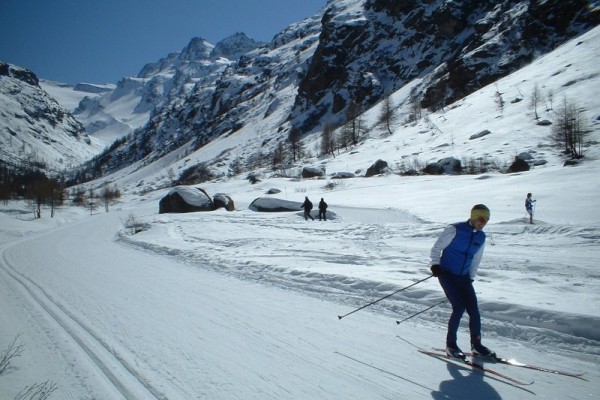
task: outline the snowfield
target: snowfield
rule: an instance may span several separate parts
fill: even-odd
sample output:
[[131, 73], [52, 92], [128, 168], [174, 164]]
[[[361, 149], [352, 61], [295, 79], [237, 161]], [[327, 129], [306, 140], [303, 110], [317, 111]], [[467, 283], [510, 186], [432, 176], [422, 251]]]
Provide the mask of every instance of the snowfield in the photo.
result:
[[[600, 215], [575, 211], [566, 202], [539, 197], [537, 224], [527, 224], [519, 196], [534, 184], [558, 191], [562, 183], [552, 178], [566, 170], [597, 175], [600, 164], [595, 161], [584, 170], [558, 168], [550, 173], [478, 176], [352, 179], [332, 190], [323, 190], [325, 181], [272, 179], [255, 185], [243, 180], [202, 184], [209, 193], [230, 193], [238, 211], [157, 215], [158, 202], [168, 189], [144, 196], [128, 196], [108, 213], [69, 208], [60, 210], [56, 219], [33, 220], [24, 204], [12, 203], [1, 207], [0, 281], [3, 307], [0, 337], [5, 346], [17, 335], [26, 350], [0, 378], [0, 394], [9, 399], [27, 385], [48, 380], [57, 383], [54, 399], [242, 399], [528, 398], [567, 399], [599, 398], [600, 319], [599, 257]], [[534, 384], [518, 387], [499, 378], [422, 355], [402, 339], [424, 348], [443, 347], [449, 307], [444, 304], [399, 325], [394, 323], [445, 298], [435, 279], [430, 279], [340, 320], [339, 316], [428, 276], [428, 251], [445, 224], [465, 219], [475, 197], [487, 203], [493, 212], [487, 228], [488, 245], [476, 284], [483, 316], [484, 342], [503, 356], [551, 368], [587, 372], [583, 380], [490, 363], [486, 366]], [[329, 205], [329, 221], [304, 221], [301, 212], [261, 213], [248, 210], [247, 205], [273, 187], [281, 187], [288, 200], [325, 198]], [[435, 186], [435, 196], [450, 196], [454, 201], [445, 209], [418, 197]], [[584, 199], [600, 188], [571, 181]], [[488, 192], [493, 185], [497, 193], [513, 192], [515, 207], [505, 207], [506, 199]], [[124, 224], [132, 216], [145, 230], [136, 234]], [[468, 347], [468, 331], [464, 323], [459, 334], [460, 345]], [[452, 189], [468, 184], [472, 190], [459, 192]], [[572, 223], [561, 223], [569, 211]]]

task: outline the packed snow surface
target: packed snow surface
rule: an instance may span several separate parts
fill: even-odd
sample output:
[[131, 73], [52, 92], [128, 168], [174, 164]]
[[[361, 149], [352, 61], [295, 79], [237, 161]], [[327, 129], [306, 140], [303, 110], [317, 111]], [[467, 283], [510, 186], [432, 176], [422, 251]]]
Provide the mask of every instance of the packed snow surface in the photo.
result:
[[[324, 181], [272, 179], [253, 185], [242, 179], [201, 185], [209, 193], [226, 192], [236, 201], [236, 211], [157, 215], [158, 202], [169, 189], [142, 196], [128, 195], [107, 213], [71, 208], [60, 209], [55, 218], [34, 219], [25, 204], [12, 202], [0, 208], [0, 280], [3, 309], [0, 324], [0, 339], [5, 347], [16, 335], [26, 350], [0, 378], [0, 393], [9, 398], [25, 386], [48, 380], [57, 383], [56, 399], [201, 399], [458, 398], [529, 398], [566, 399], [599, 398], [600, 319], [599, 255], [600, 215], [591, 211], [600, 188], [592, 183], [600, 165], [596, 162], [583, 169], [536, 170], [528, 174], [445, 177], [386, 177], [348, 180], [334, 190], [324, 189]], [[449, 308], [445, 303], [399, 325], [395, 323], [445, 298], [436, 280], [432, 278], [340, 320], [340, 316], [428, 276], [428, 253], [445, 224], [465, 220], [473, 203], [485, 202], [492, 210], [486, 253], [475, 285], [483, 315], [484, 343], [504, 356], [552, 368], [586, 372], [584, 380], [494, 364], [485, 365], [534, 384], [520, 388], [495, 377], [426, 357], [397, 335], [422, 348], [443, 347]], [[299, 212], [261, 213], [249, 210], [247, 205], [273, 187], [281, 188], [280, 198], [299, 201], [324, 197], [329, 204], [329, 221], [305, 221]], [[523, 204], [525, 192], [540, 187], [534, 225], [527, 224]], [[576, 204], [559, 200], [565, 189], [579, 193]], [[459, 332], [460, 346], [469, 347], [466, 323]], [[132, 219], [145, 229], [138, 233], [126, 226]], [[570, 172], [581, 179], [567, 179]]]

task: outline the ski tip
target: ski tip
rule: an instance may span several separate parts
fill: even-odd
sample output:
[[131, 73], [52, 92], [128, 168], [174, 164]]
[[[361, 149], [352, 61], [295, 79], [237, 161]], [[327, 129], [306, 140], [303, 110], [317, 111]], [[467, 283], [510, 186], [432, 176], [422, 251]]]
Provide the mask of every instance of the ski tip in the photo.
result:
[[343, 317], [339, 315], [338, 316], [338, 320], [341, 320]]

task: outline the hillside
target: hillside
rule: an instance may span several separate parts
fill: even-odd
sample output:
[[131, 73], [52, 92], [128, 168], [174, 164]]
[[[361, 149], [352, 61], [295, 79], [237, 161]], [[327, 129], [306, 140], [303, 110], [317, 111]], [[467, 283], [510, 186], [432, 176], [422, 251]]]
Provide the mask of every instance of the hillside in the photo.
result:
[[[599, 107], [600, 82], [595, 63], [595, 56], [600, 50], [600, 28], [595, 29], [563, 45], [520, 70], [482, 89], [444, 109], [433, 113], [425, 113], [417, 122], [403, 123], [413, 112], [406, 100], [417, 81], [391, 95], [392, 102], [397, 105], [397, 122], [393, 124], [393, 134], [389, 135], [386, 128], [377, 123], [380, 113], [380, 106], [375, 106], [364, 114], [364, 124], [369, 132], [364, 142], [327, 156], [317, 156], [321, 147], [321, 134], [308, 135], [304, 140], [305, 148], [313, 155], [289, 170], [273, 169], [269, 165], [262, 170], [266, 175], [282, 173], [297, 177], [302, 166], [323, 166], [329, 178], [337, 173], [350, 173], [360, 178], [377, 159], [387, 161], [390, 172], [401, 173], [449, 157], [457, 158], [466, 167], [472, 164], [489, 166], [493, 171], [505, 171], [518, 154], [527, 158], [532, 168], [541, 170], [563, 165], [568, 158], [553, 138], [552, 125], [539, 125], [529, 103], [536, 84], [545, 97], [538, 109], [539, 120], [555, 121], [563, 100], [576, 104], [582, 111], [582, 119], [589, 130], [581, 167], [600, 158], [600, 121], [596, 111]], [[256, 129], [243, 129], [235, 134], [220, 138], [187, 156], [186, 147], [174, 152], [170, 156], [142, 167], [135, 164], [96, 182], [117, 182], [120, 187], [146, 191], [171, 186], [174, 177], [190, 166], [204, 163], [208, 160], [221, 159], [218, 163], [211, 164], [221, 179], [228, 177], [228, 153], [239, 157], [261, 151], [256, 139], [260, 125], [251, 125]], [[501, 111], [497, 104], [497, 93], [501, 93], [505, 103]], [[484, 131], [491, 133], [478, 138], [471, 138]], [[283, 111], [268, 118], [283, 118]], [[551, 109], [548, 93], [553, 93]]]
[[[568, 40], [598, 25], [598, 12], [585, 1], [566, 8], [562, 2], [448, 2], [440, 0], [432, 4], [416, 4], [414, 8], [398, 7], [384, 1], [347, 0], [328, 4], [323, 13], [290, 26], [266, 45], [249, 52], [223, 72], [216, 81], [197, 83], [189, 94], [175, 99], [155, 114], [140, 132], [115, 146], [86, 165], [84, 170], [108, 174], [125, 167], [138, 169], [163, 157], [180, 158], [199, 150], [203, 161], [215, 177], [266, 166], [271, 162], [276, 149], [289, 147], [289, 135], [298, 130], [304, 143], [314, 142], [325, 125], [343, 128], [349, 120], [369, 111], [387, 97], [399, 91], [403, 93], [393, 105], [398, 108], [416, 107], [423, 112], [445, 109], [470, 93], [519, 69]], [[212, 147], [213, 142], [233, 144], [232, 137], [248, 137], [240, 147], [228, 146], [216, 153], [204, 146]], [[321, 151], [310, 148], [309, 157], [321, 155]], [[286, 150], [285, 163], [293, 162], [290, 152]], [[371, 136], [371, 125], [361, 132]], [[522, 88], [521, 97], [529, 95]], [[560, 21], [549, 16], [560, 16]]]
[[79, 165], [103, 149], [98, 142], [87, 135], [83, 126], [51, 96], [40, 87], [38, 77], [30, 71], [0, 61], [0, 103], [2, 107], [0, 115], [0, 163], [18, 168], [25, 166], [34, 166], [43, 170], [55, 171], [69, 169]]

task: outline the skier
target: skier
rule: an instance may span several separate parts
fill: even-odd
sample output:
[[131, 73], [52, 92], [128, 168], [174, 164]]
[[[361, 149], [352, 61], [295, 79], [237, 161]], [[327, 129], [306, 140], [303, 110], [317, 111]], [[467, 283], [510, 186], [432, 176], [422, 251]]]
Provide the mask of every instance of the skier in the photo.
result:
[[328, 205], [327, 204], [322, 197], [319, 203], [319, 219], [321, 222], [321, 216], [326, 222], [326, 210]]
[[532, 199], [532, 193], [528, 193], [525, 202], [525, 207], [528, 214], [529, 214], [530, 224], [533, 224], [533, 213], [534, 203], [537, 201]]
[[431, 271], [433, 276], [437, 277], [452, 307], [452, 313], [449, 320], [446, 341], [446, 352], [448, 356], [458, 358], [465, 359], [465, 355], [457, 344], [457, 333], [462, 317], [466, 309], [469, 316], [469, 327], [471, 339], [471, 349], [474, 354], [490, 357], [494, 357], [496, 353], [481, 344], [481, 321], [476, 294], [472, 283], [482, 257], [486, 236], [483, 229], [490, 217], [490, 210], [484, 204], [477, 204], [471, 210], [470, 218], [466, 221], [453, 224], [446, 227], [438, 238], [431, 250]]
[[311, 211], [313, 207], [313, 205], [312, 203], [307, 196], [305, 196], [305, 200], [301, 207], [302, 208], [304, 209], [304, 216], [305, 220], [309, 220], [307, 219], [310, 218], [314, 221], [314, 219], [311, 215]]

